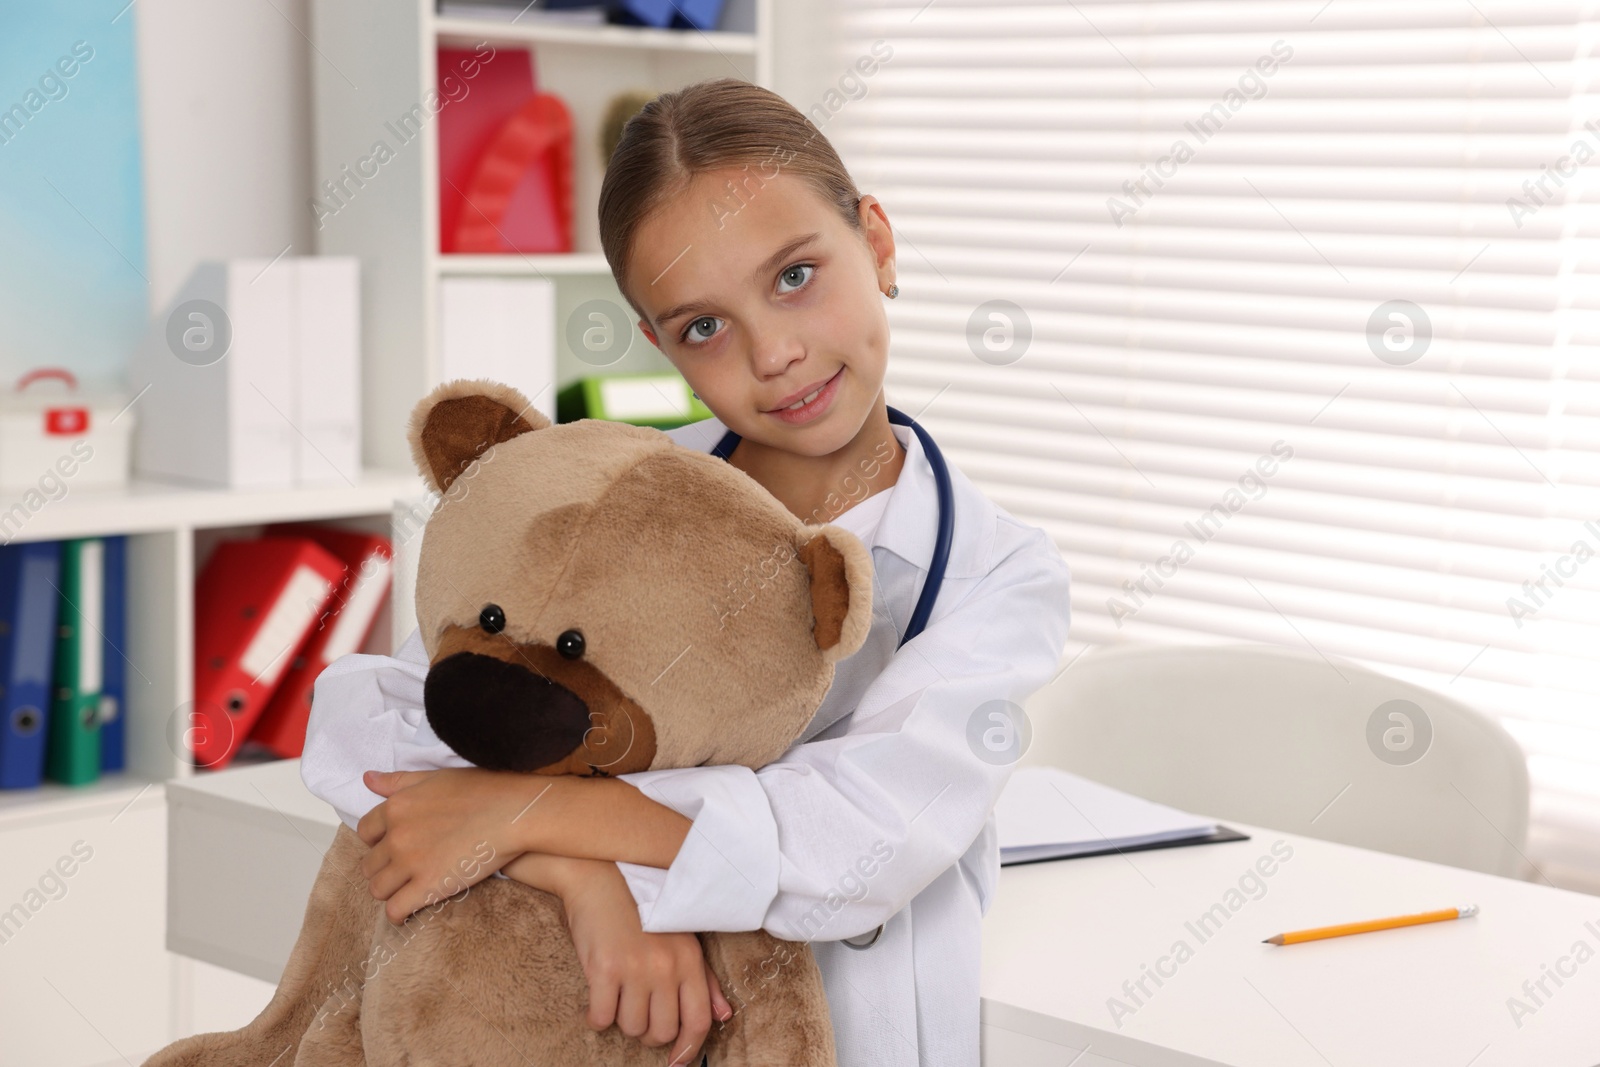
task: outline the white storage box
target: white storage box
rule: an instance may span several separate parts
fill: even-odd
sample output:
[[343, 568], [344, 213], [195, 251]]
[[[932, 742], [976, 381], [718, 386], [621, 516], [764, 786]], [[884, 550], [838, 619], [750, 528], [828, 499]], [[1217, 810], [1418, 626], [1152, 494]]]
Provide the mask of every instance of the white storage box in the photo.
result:
[[0, 488], [40, 487], [42, 480], [53, 478], [75, 488], [125, 486], [129, 478], [131, 433], [136, 417], [134, 410], [125, 410], [127, 396], [113, 393], [80, 394], [76, 377], [62, 368], [42, 368], [22, 376], [12, 392], [0, 394]]
[[360, 267], [354, 256], [284, 256], [277, 259], [202, 260], [148, 330], [129, 360], [127, 383], [143, 417], [134, 434], [133, 467], [140, 478], [218, 488], [257, 489], [356, 484], [360, 475]]

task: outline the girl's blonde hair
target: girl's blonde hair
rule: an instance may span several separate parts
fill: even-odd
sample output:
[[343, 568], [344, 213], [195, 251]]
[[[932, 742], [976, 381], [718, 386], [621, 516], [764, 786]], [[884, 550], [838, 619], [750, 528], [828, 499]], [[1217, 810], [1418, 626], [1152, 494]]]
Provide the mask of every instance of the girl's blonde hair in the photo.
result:
[[[641, 318], [647, 319], [630, 292], [627, 268], [638, 230], [655, 209], [685, 189], [701, 172], [748, 165], [753, 172], [738, 192], [739, 197], [756, 194], [762, 178], [772, 178], [774, 166], [806, 183], [858, 233], [864, 233], [858, 214], [859, 191], [832, 145], [805, 115], [773, 91], [741, 79], [727, 77], [701, 81], [655, 97], [627, 121], [605, 171], [599, 198], [599, 227], [602, 250], [620, 289]], [[727, 203], [738, 205], [741, 201], [730, 192]], [[708, 205], [707, 224], [717, 222]]]

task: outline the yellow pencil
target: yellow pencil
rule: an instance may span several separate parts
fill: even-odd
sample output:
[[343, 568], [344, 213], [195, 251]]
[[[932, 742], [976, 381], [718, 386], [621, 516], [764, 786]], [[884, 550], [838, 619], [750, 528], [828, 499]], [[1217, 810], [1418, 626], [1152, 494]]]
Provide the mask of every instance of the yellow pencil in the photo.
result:
[[1409, 915], [1295, 931], [1276, 935], [1262, 942], [1276, 945], [1285, 945], [1320, 939], [1474, 916], [1478, 910], [1476, 903], [1465, 906]]

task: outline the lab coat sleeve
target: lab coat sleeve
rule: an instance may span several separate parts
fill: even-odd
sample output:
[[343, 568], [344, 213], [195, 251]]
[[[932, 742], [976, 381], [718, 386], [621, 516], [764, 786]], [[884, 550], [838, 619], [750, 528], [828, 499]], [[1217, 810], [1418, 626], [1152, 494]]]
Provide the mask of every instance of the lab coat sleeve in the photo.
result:
[[302, 779], [309, 791], [331, 805], [345, 824], [354, 830], [361, 817], [385, 798], [366, 789], [361, 777], [366, 770], [424, 770], [471, 765], [438, 739], [427, 722], [424, 711], [423, 688], [429, 664], [418, 629], [413, 631], [394, 656], [349, 653], [332, 661], [316, 678], [300, 770]]
[[1001, 557], [982, 577], [968, 583], [965, 596], [898, 651], [862, 695], [846, 735], [794, 745], [778, 760], [756, 771], [740, 766], [694, 767], [618, 775], [650, 797], [694, 820], [690, 832], [668, 869], [619, 862], [648, 932], [755, 930], [790, 940], [836, 940], [864, 934], [885, 922], [966, 852], [983, 828], [1013, 767], [989, 748], [1000, 700], [1020, 706], [1055, 675], [1068, 635], [1070, 574], [1059, 551], [1043, 530], [1007, 518], [1000, 525], [1010, 533]]

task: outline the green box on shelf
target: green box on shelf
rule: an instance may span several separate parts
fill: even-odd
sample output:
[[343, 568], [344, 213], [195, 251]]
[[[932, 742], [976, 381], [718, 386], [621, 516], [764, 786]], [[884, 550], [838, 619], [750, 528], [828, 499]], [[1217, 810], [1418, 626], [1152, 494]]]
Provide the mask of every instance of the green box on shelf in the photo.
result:
[[666, 430], [711, 417], [713, 413], [697, 398], [693, 396], [687, 382], [675, 372], [646, 372], [633, 374], [593, 375], [578, 378], [562, 388], [557, 397], [557, 422], [564, 423], [590, 418], [622, 422]]

